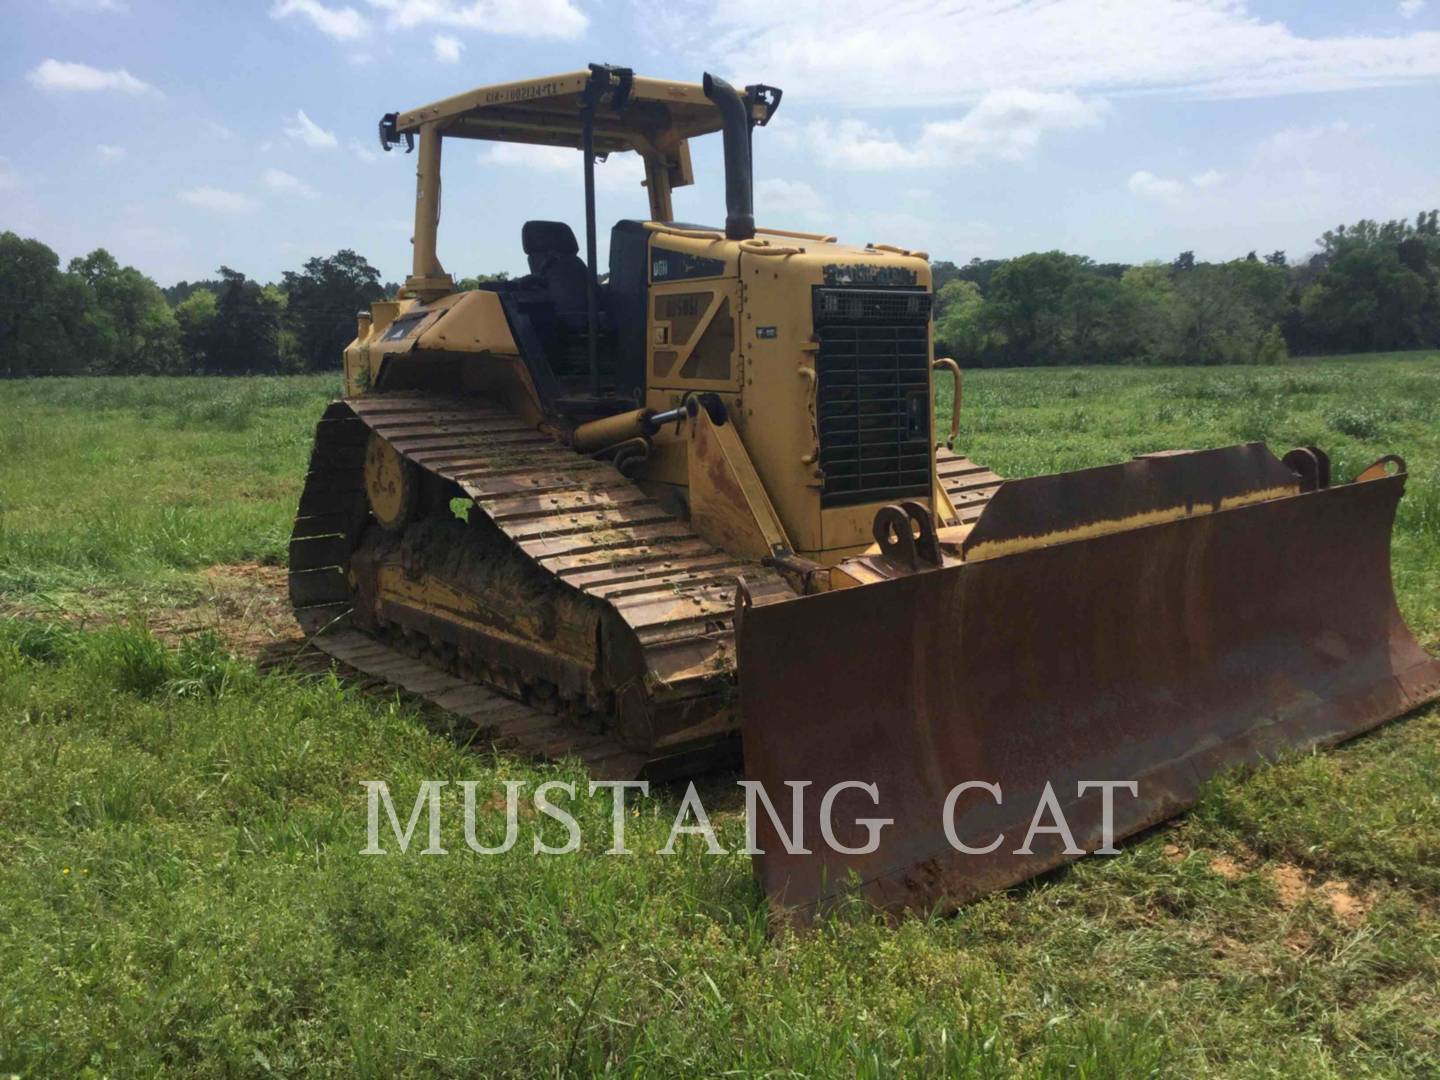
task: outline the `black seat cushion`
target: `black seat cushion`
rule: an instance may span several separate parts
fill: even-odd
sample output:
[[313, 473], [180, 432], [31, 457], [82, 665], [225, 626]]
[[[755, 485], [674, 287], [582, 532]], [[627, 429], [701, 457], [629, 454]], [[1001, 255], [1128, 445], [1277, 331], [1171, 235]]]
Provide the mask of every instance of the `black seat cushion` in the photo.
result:
[[572, 229], [564, 222], [532, 220], [524, 223], [522, 227], [522, 249], [527, 256], [543, 253], [578, 254], [578, 244]]
[[558, 315], [566, 323], [585, 314], [587, 306], [586, 291], [588, 273], [585, 263], [578, 256], [578, 245], [573, 232], [566, 223], [552, 221], [528, 221], [522, 227], [522, 245], [532, 273], [542, 280]]

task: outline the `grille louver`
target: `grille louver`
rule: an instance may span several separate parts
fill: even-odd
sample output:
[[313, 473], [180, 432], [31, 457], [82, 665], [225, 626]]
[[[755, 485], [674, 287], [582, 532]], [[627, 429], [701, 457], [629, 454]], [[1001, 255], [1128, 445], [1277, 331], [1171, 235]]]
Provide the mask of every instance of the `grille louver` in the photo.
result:
[[923, 290], [842, 288], [814, 289], [814, 321], [820, 344], [817, 356], [820, 463], [825, 477], [820, 499], [823, 508], [929, 495], [931, 423], [929, 407], [929, 363], [928, 330], [931, 296]]

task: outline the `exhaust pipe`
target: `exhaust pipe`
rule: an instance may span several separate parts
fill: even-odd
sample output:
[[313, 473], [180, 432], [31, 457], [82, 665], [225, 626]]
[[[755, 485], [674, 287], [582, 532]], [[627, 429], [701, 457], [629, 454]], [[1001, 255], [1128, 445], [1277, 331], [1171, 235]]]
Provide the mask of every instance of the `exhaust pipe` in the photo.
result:
[[755, 234], [753, 203], [749, 109], [744, 96], [724, 80], [707, 73], [703, 77], [703, 92], [718, 108], [722, 116], [726, 183], [726, 238], [734, 240], [751, 239]]

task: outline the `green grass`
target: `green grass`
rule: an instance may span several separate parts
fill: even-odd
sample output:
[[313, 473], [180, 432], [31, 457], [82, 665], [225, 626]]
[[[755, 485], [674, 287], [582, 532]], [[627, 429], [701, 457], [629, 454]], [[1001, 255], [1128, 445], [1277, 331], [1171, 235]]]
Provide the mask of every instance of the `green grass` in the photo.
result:
[[[135, 624], [82, 632], [60, 621], [0, 621], [0, 1070], [30, 1075], [552, 1075], [563, 1074], [847, 1076], [1434, 1075], [1440, 1068], [1440, 714], [1432, 709], [1339, 749], [1214, 784], [1196, 811], [1105, 858], [1093, 858], [947, 917], [888, 923], [848, 909], [810, 933], [770, 935], [747, 858], [705, 856], [693, 838], [675, 858], [658, 857], [679, 793], [663, 792], [630, 819], [631, 858], [609, 857], [609, 800], [576, 800], [585, 842], [577, 856], [542, 857], [523, 847], [536, 816], [522, 818], [522, 846], [501, 857], [467, 854], [447, 795], [447, 857], [365, 857], [363, 779], [388, 779], [404, 814], [421, 778], [479, 781], [484, 794], [505, 778], [585, 780], [571, 767], [538, 768], [456, 748], [408, 704], [362, 695], [334, 681], [260, 675], [204, 635], [169, 649]], [[313, 422], [335, 379], [81, 380], [0, 384], [0, 601], [19, 611], [109, 602], [119, 612], [185, 594], [213, 562], [280, 561]], [[1345, 479], [1385, 451], [1405, 454], [1412, 474], [1395, 533], [1395, 578], [1406, 618], [1433, 650], [1440, 634], [1440, 356], [1293, 363], [1273, 369], [988, 371], [967, 376], [961, 447], [1007, 476], [1097, 464], [1160, 447], [1219, 445], [1245, 438], [1327, 447]], [[743, 823], [724, 776], [701, 786], [728, 847], [738, 847]], [[485, 810], [481, 839], [503, 831], [498, 810]]]
[[0, 595], [56, 594], [100, 588], [138, 594], [181, 581], [183, 573], [219, 563], [282, 561], [316, 420], [326, 401], [341, 391], [337, 376], [280, 378], [92, 378], [0, 382], [0, 538]]

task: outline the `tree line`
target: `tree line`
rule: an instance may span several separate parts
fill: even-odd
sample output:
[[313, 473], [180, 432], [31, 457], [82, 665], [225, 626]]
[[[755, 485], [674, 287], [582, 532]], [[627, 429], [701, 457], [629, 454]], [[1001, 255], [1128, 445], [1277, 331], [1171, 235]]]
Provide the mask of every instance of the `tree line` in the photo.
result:
[[1349, 353], [1440, 347], [1440, 216], [1432, 209], [1413, 220], [1362, 221], [1325, 232], [1313, 256], [1292, 264], [1282, 250], [1213, 264], [1198, 261], [1187, 251], [1170, 263], [1104, 264], [1059, 251], [1028, 254], [1012, 259], [933, 263], [936, 350], [968, 366], [999, 366], [1121, 363], [1152, 364], [1270, 363], [1293, 354]]
[[[1440, 346], [1440, 216], [1432, 209], [1411, 220], [1361, 221], [1325, 232], [1314, 255], [1294, 264], [1280, 251], [1216, 263], [1199, 262], [1187, 251], [1170, 263], [1114, 264], [1055, 250], [1008, 259], [933, 262], [936, 351], [969, 366], [1135, 363], [1223, 364], [1276, 362], [1289, 354], [1365, 352]], [[338, 368], [341, 351], [354, 336], [356, 313], [398, 289], [354, 250], [311, 259], [267, 285], [223, 265], [211, 279], [162, 287], [100, 248], [61, 267], [58, 255], [43, 243], [0, 232], [0, 374], [76, 372], [137, 373], [329, 371]], [[472, 289], [488, 278], [466, 278], [458, 286]]]
[[354, 251], [343, 250], [330, 257], [309, 259], [298, 271], [285, 271], [279, 283], [263, 284], [225, 266], [220, 267], [215, 278], [162, 288], [135, 268], [123, 266], [103, 248], [71, 260], [62, 271], [57, 254], [40, 241], [0, 232], [0, 374], [88, 372], [139, 374], [327, 371], [338, 369], [342, 350], [356, 334], [356, 313], [397, 290], [397, 285], [382, 285], [378, 271]]

